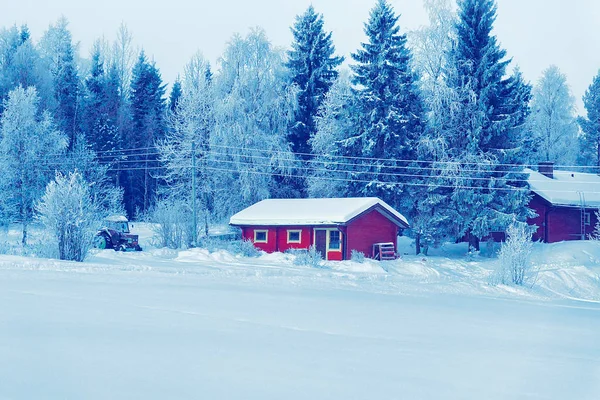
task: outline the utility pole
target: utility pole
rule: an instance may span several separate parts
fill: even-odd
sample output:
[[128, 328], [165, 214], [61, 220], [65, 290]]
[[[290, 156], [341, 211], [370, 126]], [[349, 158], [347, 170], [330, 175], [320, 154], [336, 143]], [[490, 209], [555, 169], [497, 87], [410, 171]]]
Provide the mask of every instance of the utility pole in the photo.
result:
[[192, 200], [193, 222], [192, 245], [197, 247], [197, 220], [196, 197], [196, 146], [194, 140], [192, 143]]

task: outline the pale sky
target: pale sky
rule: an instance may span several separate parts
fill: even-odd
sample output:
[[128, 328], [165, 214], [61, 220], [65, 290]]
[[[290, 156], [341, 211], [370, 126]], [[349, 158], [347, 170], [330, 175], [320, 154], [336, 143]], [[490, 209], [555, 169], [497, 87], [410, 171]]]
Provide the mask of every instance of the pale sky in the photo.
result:
[[[288, 48], [292, 39], [289, 28], [293, 24], [295, 15], [302, 13], [312, 3], [316, 10], [324, 15], [326, 29], [333, 32], [333, 38], [338, 54], [346, 56], [355, 51], [364, 39], [363, 24], [376, 0], [231, 0], [227, 1], [209, 0], [95, 0], [0, 0], [0, 26], [27, 23], [36, 41], [51, 23], [63, 15], [69, 20], [74, 41], [80, 42], [80, 55], [87, 57], [93, 41], [102, 36], [112, 41], [121, 22], [125, 22], [134, 37], [134, 44], [144, 48], [147, 54], [155, 60], [165, 82], [172, 83], [194, 53], [200, 50], [211, 62], [216, 71], [216, 62], [234, 32], [245, 35], [250, 27], [262, 26], [274, 45]], [[519, 66], [528, 80], [535, 82], [549, 65], [555, 64], [566, 74], [581, 113], [583, 108], [581, 97], [600, 68], [600, 2], [596, 0], [498, 0], [498, 15], [495, 31], [502, 46]], [[400, 17], [401, 31], [406, 32], [427, 23], [427, 17], [420, 0], [389, 0]]]

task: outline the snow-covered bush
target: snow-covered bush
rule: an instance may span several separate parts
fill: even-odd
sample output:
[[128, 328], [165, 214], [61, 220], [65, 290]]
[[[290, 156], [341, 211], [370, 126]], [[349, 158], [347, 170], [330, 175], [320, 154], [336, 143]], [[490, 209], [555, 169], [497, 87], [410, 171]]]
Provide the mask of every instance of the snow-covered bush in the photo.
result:
[[229, 248], [232, 253], [241, 255], [245, 257], [257, 257], [262, 253], [254, 245], [254, 243], [250, 240], [239, 240], [231, 242]]
[[354, 250], [352, 250], [351, 253], [351, 261], [353, 261], [359, 263], [364, 263], [365, 259], [365, 254], [362, 252]]
[[597, 220], [593, 233], [590, 236], [591, 239], [600, 241], [600, 210], [599, 210], [595, 212], [595, 213]]
[[291, 249], [286, 252], [295, 256], [293, 263], [296, 265], [308, 266], [317, 268], [321, 267], [322, 256], [320, 252], [318, 252], [314, 246], [310, 246], [308, 250], [302, 249]]
[[48, 184], [44, 195], [36, 207], [39, 219], [50, 232], [58, 247], [59, 259], [64, 260], [83, 261], [92, 245], [99, 218], [98, 208], [92, 200], [89, 186], [78, 171], [65, 174], [57, 173], [55, 179]]
[[146, 218], [153, 223], [154, 238], [158, 247], [165, 247], [173, 249], [177, 249], [189, 246], [191, 241], [191, 233], [190, 228], [192, 224], [188, 205], [181, 201], [173, 200], [160, 200], [151, 210]]
[[498, 270], [496, 272], [495, 283], [523, 285], [531, 269], [531, 264], [530, 257], [532, 249], [531, 232], [530, 228], [527, 224], [518, 222], [513, 222], [507, 229], [506, 233], [507, 237], [505, 242], [500, 246]]
[[199, 247], [203, 248], [211, 252], [223, 250], [230, 252], [231, 254], [238, 255], [245, 257], [258, 257], [261, 253], [261, 251], [255, 247], [251, 240], [231, 240], [215, 237], [203, 237], [199, 243]]

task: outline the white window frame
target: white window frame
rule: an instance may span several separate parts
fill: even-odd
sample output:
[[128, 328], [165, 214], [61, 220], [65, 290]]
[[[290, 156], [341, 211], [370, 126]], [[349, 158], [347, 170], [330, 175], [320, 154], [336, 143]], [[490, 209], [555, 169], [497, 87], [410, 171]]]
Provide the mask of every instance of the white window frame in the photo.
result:
[[[269, 231], [268, 230], [264, 230], [258, 229], [260, 230], [254, 230], [254, 243], [268, 243], [268, 235]], [[257, 238], [257, 234], [259, 233], [265, 233], [265, 240], [258, 240]]]
[[[327, 235], [327, 251], [330, 252], [341, 252], [342, 250], [342, 232], [336, 229], [329, 229]], [[336, 231], [339, 235], [339, 239], [338, 243], [340, 245], [336, 248], [331, 248], [331, 233]]]
[[[291, 230], [287, 230], [287, 243], [290, 244], [297, 244], [302, 242], [302, 230], [297, 230], [293, 229]], [[298, 233], [298, 240], [291, 240], [290, 238], [290, 234], [292, 233]]]
[[585, 212], [584, 215], [584, 225], [587, 226], [591, 225], [591, 216], [589, 212]]

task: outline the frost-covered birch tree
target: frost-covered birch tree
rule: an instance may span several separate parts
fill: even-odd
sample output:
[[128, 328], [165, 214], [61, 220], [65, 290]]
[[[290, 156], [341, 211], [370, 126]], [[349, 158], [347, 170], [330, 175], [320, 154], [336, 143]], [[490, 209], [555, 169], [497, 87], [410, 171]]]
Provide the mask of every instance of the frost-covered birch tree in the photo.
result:
[[0, 121], [0, 190], [0, 205], [5, 216], [11, 222], [19, 222], [22, 226], [22, 243], [26, 245], [28, 228], [33, 219], [35, 202], [40, 198], [48, 182], [52, 178], [55, 169], [51, 164], [61, 159], [68, 142], [66, 136], [55, 128], [53, 120], [47, 112], [41, 112], [38, 108], [39, 99], [35, 88], [31, 87], [26, 89], [19, 87], [10, 92], [4, 106], [4, 112]]
[[49, 230], [56, 240], [60, 260], [83, 261], [92, 245], [93, 240], [100, 218], [100, 214], [97, 206], [92, 197], [89, 185], [80, 173], [76, 171], [67, 174], [57, 173], [55, 179], [48, 184], [43, 195], [36, 208], [40, 222]]
[[310, 162], [311, 172], [308, 181], [308, 193], [310, 197], [336, 197], [348, 195], [348, 185], [352, 177], [352, 161], [339, 157], [349, 155], [356, 151], [352, 149], [358, 145], [358, 136], [356, 130], [355, 96], [350, 81], [348, 71], [342, 71], [325, 97], [316, 119], [316, 132], [309, 141], [314, 159]]
[[296, 100], [296, 91], [287, 78], [283, 51], [273, 47], [262, 29], [255, 28], [245, 37], [234, 35], [219, 62], [221, 72], [214, 78], [216, 100], [215, 105], [215, 129], [211, 141], [211, 148], [217, 153], [210, 165], [220, 193], [215, 193], [216, 209], [226, 216], [244, 207], [271, 196], [279, 190], [276, 176], [286, 176], [294, 159], [286, 139], [288, 126], [294, 115]]
[[[168, 122], [169, 127], [167, 131], [166, 138], [158, 143], [161, 164], [166, 168], [163, 176], [164, 186], [161, 190], [161, 197], [178, 202], [187, 210], [188, 217], [192, 212], [193, 202], [193, 196], [192, 184], [195, 178], [196, 190], [196, 203], [198, 218], [204, 217], [204, 233], [208, 235], [208, 226], [210, 214], [214, 211], [212, 206], [213, 180], [214, 171], [209, 171], [210, 145], [211, 136], [214, 129], [214, 99], [210, 77], [210, 65], [200, 53], [197, 53], [186, 66], [181, 84], [181, 92], [178, 96]], [[193, 158], [195, 158], [195, 168], [192, 170]]]
[[565, 76], [556, 65], [552, 65], [545, 70], [533, 90], [532, 111], [529, 119], [530, 127], [535, 145], [536, 153], [530, 158], [530, 162], [549, 161], [564, 165], [572, 165], [576, 161], [577, 149], [573, 144], [577, 142], [578, 129], [575, 117], [575, 99], [572, 95]]

